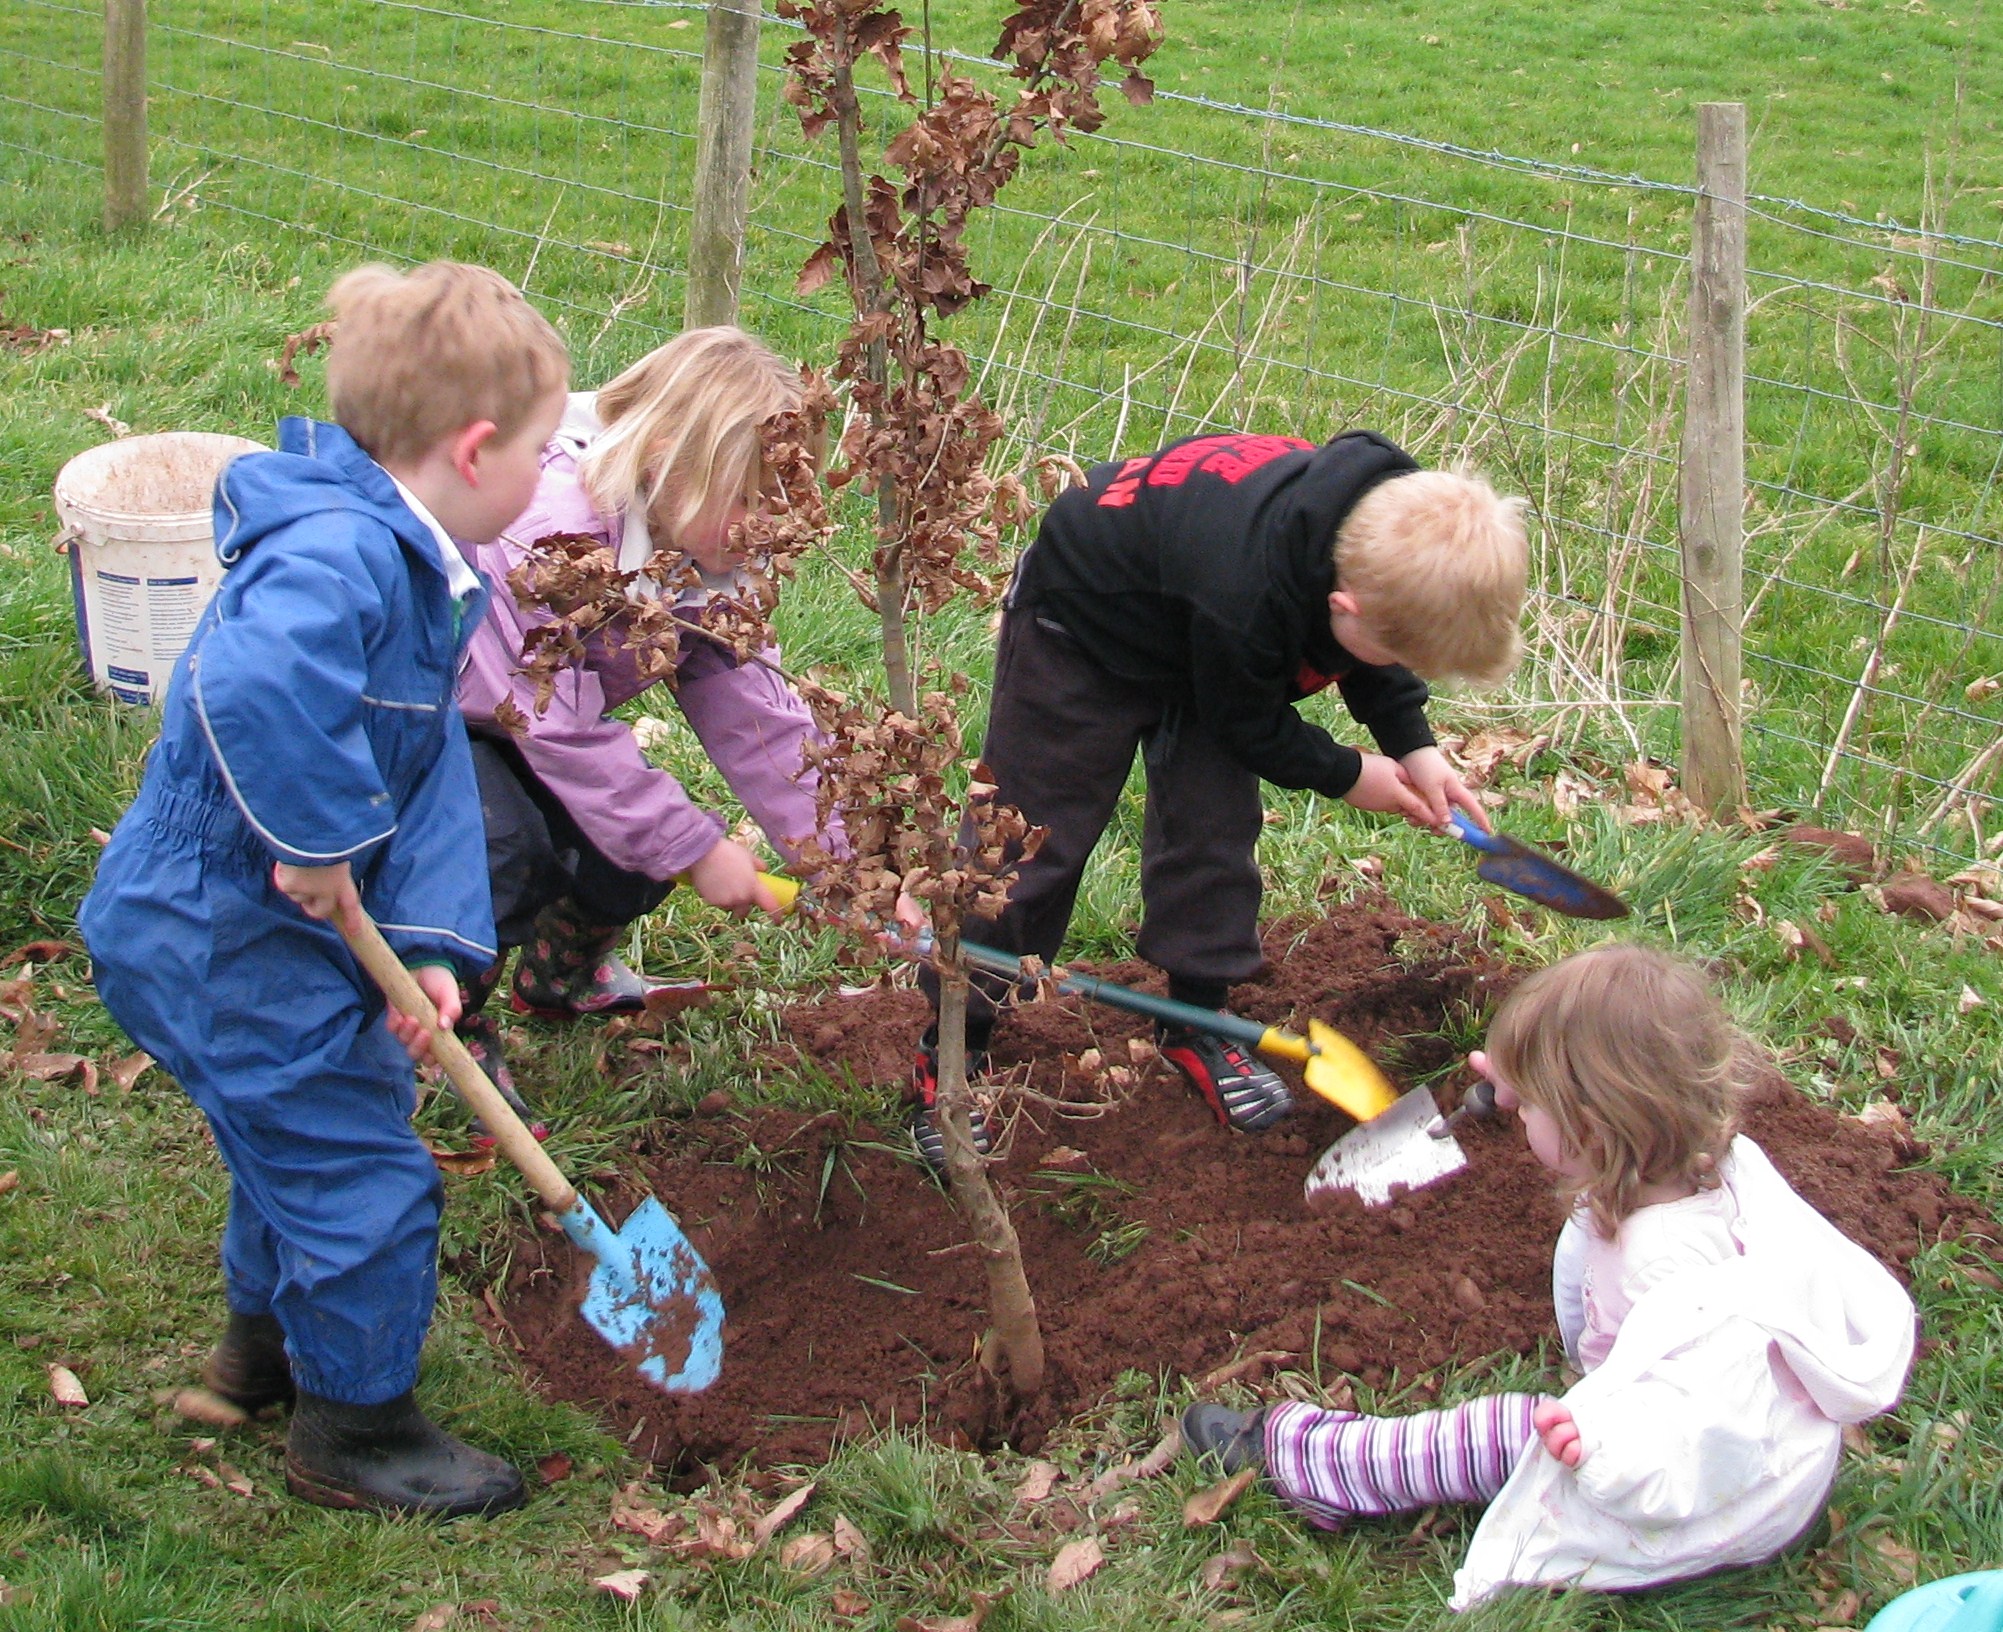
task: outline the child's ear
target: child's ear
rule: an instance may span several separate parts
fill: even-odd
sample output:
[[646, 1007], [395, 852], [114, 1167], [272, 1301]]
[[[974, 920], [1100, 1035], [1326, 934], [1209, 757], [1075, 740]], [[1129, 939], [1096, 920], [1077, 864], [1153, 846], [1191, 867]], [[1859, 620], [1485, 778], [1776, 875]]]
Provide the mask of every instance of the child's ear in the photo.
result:
[[1359, 615], [1357, 598], [1348, 591], [1338, 589], [1329, 595], [1329, 606], [1332, 615], [1346, 615], [1353, 618]]
[[493, 421], [482, 420], [471, 423], [453, 437], [450, 448], [453, 467], [462, 480], [469, 486], [479, 486], [478, 460], [481, 453], [497, 434], [497, 426]]

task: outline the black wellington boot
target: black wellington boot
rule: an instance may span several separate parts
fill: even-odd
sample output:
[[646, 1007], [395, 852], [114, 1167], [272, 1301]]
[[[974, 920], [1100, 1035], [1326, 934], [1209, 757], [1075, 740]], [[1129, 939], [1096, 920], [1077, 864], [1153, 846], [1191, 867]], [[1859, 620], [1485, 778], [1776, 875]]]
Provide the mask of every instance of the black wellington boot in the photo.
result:
[[203, 1387], [251, 1415], [269, 1406], [292, 1403], [296, 1391], [285, 1351], [285, 1335], [275, 1315], [248, 1315], [231, 1310], [225, 1333], [206, 1359], [201, 1376]]
[[527, 1498], [518, 1470], [503, 1460], [475, 1449], [435, 1425], [417, 1408], [411, 1393], [381, 1404], [359, 1407], [299, 1392], [287, 1440], [286, 1479], [291, 1493], [315, 1505], [414, 1514], [438, 1518], [496, 1514], [521, 1506]]

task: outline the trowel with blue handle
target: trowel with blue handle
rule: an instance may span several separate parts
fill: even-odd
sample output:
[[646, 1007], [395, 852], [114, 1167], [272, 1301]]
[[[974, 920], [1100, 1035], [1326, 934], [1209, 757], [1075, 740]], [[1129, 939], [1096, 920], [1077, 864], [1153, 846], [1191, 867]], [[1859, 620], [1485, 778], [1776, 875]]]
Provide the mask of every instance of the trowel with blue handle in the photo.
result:
[[1482, 854], [1476, 870], [1480, 878], [1570, 917], [1593, 920], [1609, 920], [1627, 917], [1630, 909], [1620, 898], [1520, 840], [1484, 831], [1456, 811], [1450, 818], [1445, 831]]

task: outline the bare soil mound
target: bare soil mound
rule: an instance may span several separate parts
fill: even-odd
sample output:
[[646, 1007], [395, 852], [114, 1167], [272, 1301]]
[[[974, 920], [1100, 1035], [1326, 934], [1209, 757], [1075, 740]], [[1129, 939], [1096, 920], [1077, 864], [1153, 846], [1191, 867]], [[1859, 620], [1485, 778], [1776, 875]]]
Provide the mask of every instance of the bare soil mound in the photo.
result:
[[[821, 1461], [836, 1439], [896, 1420], [962, 1443], [1035, 1448], [1051, 1427], [1092, 1404], [1125, 1369], [1198, 1375], [1250, 1350], [1288, 1356], [1274, 1364], [1428, 1387], [1428, 1373], [1553, 1339], [1548, 1256], [1562, 1217], [1548, 1181], [1512, 1124], [1467, 1129], [1467, 1171], [1377, 1212], [1345, 1197], [1310, 1211], [1301, 1190], [1310, 1160], [1351, 1124], [1298, 1086], [1302, 1109], [1283, 1128], [1259, 1137], [1223, 1131], [1167, 1067], [1143, 1060], [1111, 1106], [1081, 1055], [1124, 1066], [1147, 1023], [1065, 999], [1022, 1009], [997, 1034], [996, 1068], [1033, 1090], [1012, 1121], [997, 1174], [1016, 1219], [1045, 1330], [1051, 1376], [1041, 1397], [1003, 1418], [972, 1357], [983, 1322], [981, 1276], [949, 1200], [901, 1152], [903, 1134], [768, 1108], [665, 1124], [643, 1158], [652, 1189], [676, 1212], [719, 1278], [729, 1316], [723, 1377], [701, 1396], [666, 1397], [643, 1384], [574, 1317], [584, 1275], [560, 1235], [523, 1242], [504, 1296], [508, 1323], [549, 1393], [591, 1406], [641, 1453], [682, 1476], [737, 1462]], [[1236, 1008], [1269, 1022], [1330, 1021], [1403, 1075], [1446, 1066], [1455, 1048], [1440, 1032], [1459, 1030], [1515, 977], [1468, 942], [1376, 903], [1346, 903], [1310, 925], [1275, 925], [1267, 937], [1268, 973], [1233, 994]], [[1804, 1195], [1896, 1272], [1929, 1241], [1995, 1225], [1881, 1132], [1834, 1116], [1768, 1072], [1753, 1096], [1746, 1128]], [[917, 993], [887, 988], [800, 1004], [785, 1016], [793, 1046], [824, 1069], [879, 1083], [902, 1080], [925, 1012]], [[1126, 963], [1099, 973], [1146, 985], [1146, 966]], [[1443, 1102], [1465, 1084], [1458, 1074], [1440, 1085]]]

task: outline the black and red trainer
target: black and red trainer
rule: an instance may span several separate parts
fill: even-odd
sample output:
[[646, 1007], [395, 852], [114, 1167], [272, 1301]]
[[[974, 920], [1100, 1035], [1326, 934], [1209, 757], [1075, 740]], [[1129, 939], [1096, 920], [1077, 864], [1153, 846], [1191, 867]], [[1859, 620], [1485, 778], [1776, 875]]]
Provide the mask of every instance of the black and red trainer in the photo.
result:
[[[944, 1175], [947, 1167], [945, 1147], [937, 1113], [939, 1081], [936, 1045], [921, 1040], [913, 1062], [913, 1105], [910, 1117], [910, 1131], [919, 1156], [934, 1175]], [[980, 1104], [976, 1100], [969, 1105], [971, 1129], [976, 1150], [983, 1155], [991, 1153], [993, 1141], [991, 1128]], [[969, 1052], [967, 1067], [970, 1082], [985, 1072], [989, 1061], [985, 1050]]]
[[1203, 1097], [1221, 1123], [1248, 1132], [1262, 1131], [1285, 1119], [1294, 1109], [1293, 1096], [1283, 1081], [1270, 1069], [1233, 1043], [1190, 1027], [1163, 1025], [1157, 1027], [1157, 1044], [1162, 1055], [1181, 1072], [1193, 1088]]

